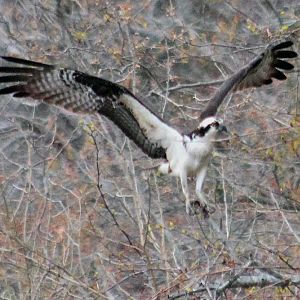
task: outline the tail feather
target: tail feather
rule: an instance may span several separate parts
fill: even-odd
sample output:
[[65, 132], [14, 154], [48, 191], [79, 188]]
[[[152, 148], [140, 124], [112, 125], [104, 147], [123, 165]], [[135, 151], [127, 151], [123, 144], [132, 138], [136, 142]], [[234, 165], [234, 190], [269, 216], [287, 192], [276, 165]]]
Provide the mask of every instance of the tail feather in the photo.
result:
[[164, 163], [160, 165], [158, 169], [158, 172], [162, 174], [170, 174], [171, 172], [170, 166], [169, 163]]

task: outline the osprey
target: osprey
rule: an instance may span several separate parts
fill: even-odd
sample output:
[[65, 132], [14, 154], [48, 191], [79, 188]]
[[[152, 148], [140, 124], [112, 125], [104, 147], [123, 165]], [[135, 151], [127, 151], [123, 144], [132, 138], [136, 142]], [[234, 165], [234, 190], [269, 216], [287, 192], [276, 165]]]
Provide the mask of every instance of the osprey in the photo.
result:
[[181, 182], [183, 192], [186, 199], [186, 209], [187, 213], [193, 212], [193, 205], [199, 201], [191, 201], [187, 180], [188, 177], [196, 177], [196, 193], [202, 203], [206, 203], [202, 188], [217, 132], [226, 129], [216, 115], [218, 108], [229, 92], [254, 87], [258, 87], [272, 83], [272, 77], [282, 81], [286, 79], [283, 71], [293, 69], [293, 65], [281, 59], [295, 58], [297, 54], [290, 50], [284, 50], [294, 45], [290, 40], [267, 46], [264, 52], [259, 55], [248, 64], [224, 81], [215, 95], [211, 98], [206, 107], [200, 115], [198, 127], [188, 134], [182, 134], [167, 124], [157, 115], [148, 108], [133, 94], [127, 88], [107, 80], [89, 75], [82, 72], [18, 58], [2, 56], [4, 60], [18, 65], [0, 66], [0, 73], [10, 74], [0, 77], [0, 83], [18, 83], [0, 89], [0, 94], [12, 94], [14, 98], [28, 97], [63, 107], [74, 112], [99, 113], [105, 116], [113, 122], [145, 153], [152, 158], [163, 158], [167, 161], [159, 166], [159, 172], [179, 177]]

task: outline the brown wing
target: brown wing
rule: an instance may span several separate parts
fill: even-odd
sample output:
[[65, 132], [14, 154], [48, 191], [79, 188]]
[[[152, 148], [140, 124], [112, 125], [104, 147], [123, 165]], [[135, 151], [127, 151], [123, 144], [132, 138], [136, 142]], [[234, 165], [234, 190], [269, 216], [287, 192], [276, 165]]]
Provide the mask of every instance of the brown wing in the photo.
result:
[[238, 71], [226, 80], [224, 82], [214, 96], [209, 102], [204, 110], [201, 114], [200, 119], [203, 119], [210, 116], [214, 116], [217, 112], [217, 110], [228, 93], [233, 90], [233, 91], [240, 90], [252, 87], [258, 87], [272, 83], [272, 78], [280, 80], [284, 80], [287, 78], [284, 73], [284, 71], [292, 70], [294, 66], [288, 62], [281, 59], [297, 58], [297, 53], [290, 50], [282, 50], [291, 47], [294, 43], [291, 41], [286, 41], [274, 45], [274, 44], [268, 46], [265, 51], [255, 58], [247, 65]]
[[[60, 68], [50, 65], [22, 59], [10, 57], [2, 57], [2, 59], [22, 66], [0, 66], [0, 75], [6, 74], [0, 77], [0, 83], [11, 84], [16, 82], [18, 83], [0, 89], [0, 94], [11, 94], [15, 97], [30, 97], [50, 104], [54, 104], [75, 112], [95, 113], [99, 113], [104, 115], [112, 121], [132, 140], [148, 155], [153, 158], [166, 158], [166, 149], [174, 137], [174, 134], [177, 139], [181, 137], [178, 132], [166, 124], [157, 116], [146, 107], [128, 90], [124, 87], [104, 79], [96, 77], [77, 71], [68, 69]], [[140, 111], [142, 114], [141, 118], [139, 115]]]

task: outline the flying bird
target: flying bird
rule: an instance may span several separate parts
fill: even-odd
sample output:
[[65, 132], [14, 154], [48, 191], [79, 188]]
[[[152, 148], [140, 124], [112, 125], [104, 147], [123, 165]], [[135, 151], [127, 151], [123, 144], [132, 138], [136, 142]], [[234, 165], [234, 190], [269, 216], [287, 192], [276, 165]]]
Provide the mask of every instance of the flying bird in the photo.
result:
[[186, 200], [186, 210], [188, 214], [193, 213], [195, 204], [200, 204], [198, 200], [192, 201], [189, 191], [187, 177], [196, 177], [196, 193], [203, 206], [207, 203], [202, 189], [217, 132], [225, 130], [225, 127], [217, 116], [218, 108], [229, 92], [271, 84], [273, 78], [280, 80], [286, 80], [284, 72], [294, 68], [293, 64], [281, 59], [288, 59], [297, 57], [297, 53], [289, 49], [293, 44], [292, 40], [270, 45], [259, 55], [248, 64], [236, 72], [232, 76], [225, 80], [216, 93], [209, 101], [199, 117], [199, 124], [197, 128], [188, 134], [181, 133], [171, 127], [125, 87], [102, 78], [95, 77], [78, 71], [18, 58], [2, 56], [2, 59], [13, 64], [0, 67], [0, 73], [5, 73], [0, 79], [0, 83], [10, 84], [16, 83], [0, 89], [0, 94], [12, 94], [15, 98], [29, 97], [51, 104], [57, 105], [74, 112], [97, 113], [102, 114], [116, 124], [124, 133], [130, 139], [145, 153], [152, 158], [163, 158], [167, 160], [158, 167], [161, 173], [179, 177], [181, 182], [182, 190]]

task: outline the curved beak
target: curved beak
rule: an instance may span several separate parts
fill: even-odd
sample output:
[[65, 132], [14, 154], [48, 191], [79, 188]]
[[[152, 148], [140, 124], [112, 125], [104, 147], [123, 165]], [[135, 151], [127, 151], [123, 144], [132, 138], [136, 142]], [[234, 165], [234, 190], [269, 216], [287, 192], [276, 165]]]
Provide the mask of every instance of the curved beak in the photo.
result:
[[223, 125], [219, 125], [218, 130], [219, 132], [223, 132], [228, 133], [227, 127]]

